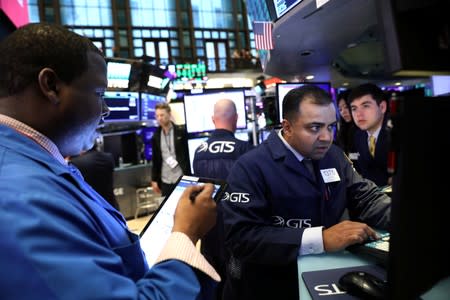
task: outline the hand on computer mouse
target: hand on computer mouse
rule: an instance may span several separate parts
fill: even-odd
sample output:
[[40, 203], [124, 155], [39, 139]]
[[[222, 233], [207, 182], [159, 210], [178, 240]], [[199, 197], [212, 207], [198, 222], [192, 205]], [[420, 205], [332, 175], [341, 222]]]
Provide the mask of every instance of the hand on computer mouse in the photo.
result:
[[379, 300], [386, 299], [386, 282], [371, 274], [367, 272], [358, 271], [354, 271], [344, 274], [339, 280], [339, 286], [349, 294], [362, 299], [369, 299]]

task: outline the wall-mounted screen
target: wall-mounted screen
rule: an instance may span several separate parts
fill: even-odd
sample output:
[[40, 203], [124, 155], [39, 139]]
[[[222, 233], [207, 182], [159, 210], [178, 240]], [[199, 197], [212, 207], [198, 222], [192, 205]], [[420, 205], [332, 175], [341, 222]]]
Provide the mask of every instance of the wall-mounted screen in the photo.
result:
[[306, 85], [313, 85], [323, 89], [324, 90], [331, 95], [331, 84], [328, 82], [305, 82], [301, 83], [277, 83], [276, 86], [276, 90], [278, 109], [278, 121], [280, 124], [283, 119], [282, 114], [282, 106], [283, 100], [286, 94], [292, 89]]
[[276, 16], [276, 18], [279, 18], [285, 14], [289, 11], [295, 6], [303, 0], [272, 0], [273, 2], [274, 7]]
[[155, 107], [157, 103], [164, 102], [167, 100], [164, 96], [151, 94], [147, 93], [141, 93], [141, 108], [140, 119], [143, 120], [154, 120], [156, 119], [155, 114]]
[[104, 99], [106, 103], [109, 108], [110, 112], [109, 116], [105, 118], [105, 122], [114, 122], [135, 121], [139, 121], [139, 94], [136, 92], [110, 91], [106, 91], [104, 95]]
[[160, 67], [147, 63], [141, 64], [141, 90], [148, 93], [157, 94], [166, 93], [169, 87], [170, 78], [166, 76], [166, 70]]
[[203, 90], [203, 93], [193, 94], [185, 94], [184, 100], [186, 128], [188, 133], [196, 133], [210, 131], [214, 130], [215, 128], [211, 118], [213, 114], [214, 106], [217, 100], [228, 98], [234, 101], [236, 105], [238, 115], [237, 128], [241, 129], [247, 127], [245, 100], [244, 91], [243, 89], [221, 89], [219, 90]]
[[109, 89], [128, 89], [129, 85], [129, 81], [131, 69], [131, 63], [125, 62], [107, 61], [107, 81], [108, 81], [107, 85]]
[[170, 102], [169, 105], [171, 109], [171, 114], [173, 122], [178, 125], [183, 125], [187, 122], [185, 120], [184, 103], [182, 102]]

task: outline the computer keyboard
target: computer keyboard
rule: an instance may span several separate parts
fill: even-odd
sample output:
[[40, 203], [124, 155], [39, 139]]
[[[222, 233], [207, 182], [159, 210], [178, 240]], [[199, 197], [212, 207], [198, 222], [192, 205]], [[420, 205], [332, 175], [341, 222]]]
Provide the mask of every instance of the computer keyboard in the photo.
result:
[[379, 233], [381, 238], [377, 240], [367, 242], [362, 244], [358, 244], [347, 247], [347, 250], [354, 254], [363, 256], [373, 260], [380, 265], [385, 268], [386, 268], [388, 264], [389, 246], [390, 234], [386, 232], [387, 233]]

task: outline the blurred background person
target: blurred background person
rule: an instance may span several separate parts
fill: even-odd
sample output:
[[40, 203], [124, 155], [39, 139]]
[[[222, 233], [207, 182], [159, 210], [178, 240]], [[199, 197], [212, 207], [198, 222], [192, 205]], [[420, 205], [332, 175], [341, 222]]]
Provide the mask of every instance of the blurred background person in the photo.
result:
[[[234, 163], [240, 156], [254, 147], [248, 142], [237, 139], [234, 135], [237, 125], [238, 116], [235, 104], [231, 99], [222, 99], [215, 102], [212, 120], [215, 126], [215, 130], [208, 139], [197, 148], [195, 154], [193, 162], [194, 175], [202, 177], [226, 179], [230, 170]], [[223, 284], [225, 280], [226, 270], [226, 255], [224, 243], [222, 217], [218, 208], [217, 220], [216, 224], [205, 236], [201, 241], [201, 252], [213, 266], [222, 278], [222, 282], [218, 286], [216, 299], [221, 299]]]
[[348, 155], [354, 152], [354, 145], [353, 147], [354, 139], [354, 135], [357, 128], [353, 120], [350, 109], [348, 105], [347, 100], [350, 90], [345, 91], [340, 93], [337, 98], [337, 102], [339, 114], [339, 121], [337, 129], [336, 143], [339, 147], [343, 149], [347, 156]]
[[88, 182], [96, 192], [97, 192], [115, 208], [119, 211], [119, 206], [114, 193], [114, 181], [113, 177], [115, 164], [113, 153], [103, 152], [100, 148], [101, 143], [97, 140], [94, 146], [90, 150], [83, 152], [78, 156], [70, 157], [69, 161], [78, 168], [86, 182]]
[[166, 196], [173, 188], [178, 179], [182, 175], [190, 175], [190, 166], [186, 132], [183, 126], [178, 126], [171, 121], [171, 109], [168, 103], [162, 102], [155, 105], [155, 111], [156, 119], [159, 124], [159, 126], [152, 138], [152, 165], [151, 182], [152, 188], [155, 193], [161, 193], [162, 196]]

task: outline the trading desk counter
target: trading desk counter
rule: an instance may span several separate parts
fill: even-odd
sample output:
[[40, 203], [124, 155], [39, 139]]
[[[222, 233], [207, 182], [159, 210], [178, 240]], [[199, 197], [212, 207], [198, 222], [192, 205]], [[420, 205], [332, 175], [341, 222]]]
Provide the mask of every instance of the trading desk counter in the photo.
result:
[[[299, 286], [300, 292], [299, 290], [300, 299], [305, 300], [312, 299], [304, 282], [301, 276], [302, 272], [322, 270], [365, 265], [372, 264], [372, 261], [357, 256], [347, 251], [341, 251], [343, 252], [330, 253], [315, 255], [308, 255], [299, 257], [297, 261]], [[448, 300], [450, 293], [450, 278], [446, 278], [434, 286], [433, 289], [421, 296], [421, 299], [426, 300]], [[329, 286], [328, 290], [332, 293], [335, 287]], [[327, 289], [325, 286], [323, 290]], [[323, 298], [327, 300], [327, 297]]]

